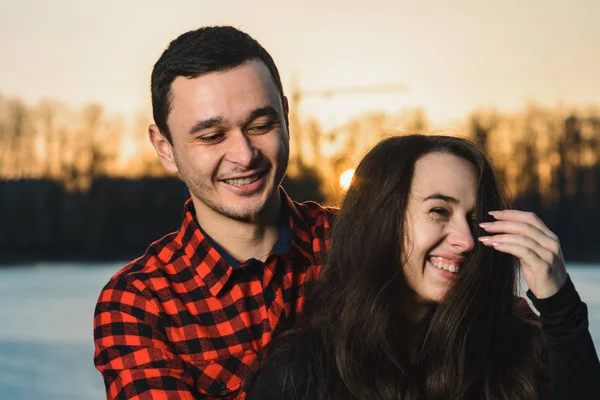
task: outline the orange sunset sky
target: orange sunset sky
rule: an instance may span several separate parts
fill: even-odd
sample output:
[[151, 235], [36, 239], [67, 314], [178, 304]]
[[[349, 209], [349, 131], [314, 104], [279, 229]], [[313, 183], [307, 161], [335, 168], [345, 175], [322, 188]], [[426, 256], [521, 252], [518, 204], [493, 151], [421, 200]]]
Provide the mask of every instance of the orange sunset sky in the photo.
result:
[[450, 126], [476, 107], [493, 107], [506, 111], [517, 110], [531, 102], [552, 106], [562, 105], [575, 106], [600, 103], [600, 1], [590, 0], [562, 1], [555, 0], [453, 1], [322, 1], [233, 1], [229, 0], [163, 1], [0, 0], [0, 94], [7, 96], [19, 96], [31, 104], [47, 97], [77, 107], [92, 101], [102, 103], [109, 111], [129, 115], [149, 108], [149, 76], [153, 64], [164, 48], [180, 33], [203, 25], [230, 24], [249, 32], [270, 51], [279, 67], [285, 86], [289, 89], [294, 75], [302, 89], [311, 90], [401, 84], [409, 87], [406, 92], [343, 96], [330, 98], [306, 98], [301, 107], [302, 114], [318, 117], [326, 126], [338, 124], [357, 113], [377, 109], [393, 112], [422, 106], [434, 124]]

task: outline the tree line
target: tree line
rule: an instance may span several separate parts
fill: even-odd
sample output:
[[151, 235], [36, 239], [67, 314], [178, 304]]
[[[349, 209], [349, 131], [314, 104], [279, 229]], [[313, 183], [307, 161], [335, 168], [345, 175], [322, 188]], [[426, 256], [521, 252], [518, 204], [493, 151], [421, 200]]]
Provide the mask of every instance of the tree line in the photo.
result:
[[[189, 195], [184, 185], [174, 176], [166, 176], [145, 136], [150, 113], [141, 112], [128, 119], [118, 115], [108, 115], [102, 105], [90, 104], [77, 110], [53, 101], [45, 101], [32, 105], [0, 94], [0, 263], [47, 259], [77, 259], [102, 260], [125, 259], [141, 254], [149, 243], [179, 226], [183, 210], [183, 202]], [[490, 155], [516, 207], [536, 212], [561, 239], [566, 259], [572, 261], [600, 261], [600, 235], [596, 228], [600, 223], [600, 210], [596, 205], [600, 197], [600, 113], [597, 108], [546, 108], [532, 105], [516, 113], [504, 113], [493, 110], [475, 110], [450, 133], [471, 137]], [[284, 186], [292, 198], [301, 201], [309, 199], [336, 206], [344, 196], [337, 180], [343, 170], [350, 168], [379, 139], [389, 134], [408, 132], [434, 132], [424, 110], [415, 109], [396, 114], [374, 113], [359, 116], [344, 125], [328, 131], [323, 130], [317, 121], [306, 118], [297, 121], [292, 135], [297, 136]]]

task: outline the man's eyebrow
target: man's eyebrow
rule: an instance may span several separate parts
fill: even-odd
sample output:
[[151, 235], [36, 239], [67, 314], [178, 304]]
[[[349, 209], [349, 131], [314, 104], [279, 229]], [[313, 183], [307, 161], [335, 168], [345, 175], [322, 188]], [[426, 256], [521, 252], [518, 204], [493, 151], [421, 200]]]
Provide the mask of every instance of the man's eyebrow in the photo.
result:
[[449, 203], [455, 204], [459, 204], [460, 202], [459, 200], [453, 197], [441, 194], [442, 193], [435, 193], [433, 194], [428, 196], [423, 199], [423, 201], [431, 200], [435, 199], [440, 200], [442, 200]]
[[219, 125], [222, 124], [223, 120], [220, 116], [215, 118], [211, 118], [206, 120], [202, 120], [195, 123], [189, 131], [189, 134], [193, 134], [205, 129], [211, 128]]
[[[266, 116], [279, 120], [280, 118], [279, 114], [276, 109], [272, 106], [266, 106], [255, 109], [251, 112], [246, 119], [246, 124], [250, 123], [254, 120], [258, 118]], [[189, 134], [193, 134], [206, 129], [212, 128], [219, 125], [223, 124], [223, 117], [216, 117], [205, 120], [202, 120], [195, 123], [189, 130]]]
[[249, 115], [247, 119], [247, 123], [251, 123], [254, 120], [258, 118], [266, 116], [275, 119], [279, 120], [280, 118], [279, 114], [276, 109], [272, 106], [266, 106], [264, 107], [258, 108], [252, 111]]

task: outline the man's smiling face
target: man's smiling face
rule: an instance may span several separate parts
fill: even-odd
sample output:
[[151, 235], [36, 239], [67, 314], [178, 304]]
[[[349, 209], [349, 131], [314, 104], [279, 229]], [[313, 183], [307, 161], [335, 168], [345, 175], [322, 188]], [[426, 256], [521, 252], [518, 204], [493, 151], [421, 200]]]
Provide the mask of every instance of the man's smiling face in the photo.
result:
[[171, 110], [167, 121], [172, 139], [172, 145], [169, 150], [171, 157], [161, 157], [161, 162], [170, 171], [179, 173], [189, 189], [197, 212], [216, 212], [231, 219], [252, 221], [271, 204], [278, 202], [278, 187], [285, 173], [289, 156], [289, 136], [287, 124], [287, 102], [280, 94], [266, 66], [261, 61], [251, 60], [229, 70], [208, 73], [195, 78], [176, 77], [171, 86]]

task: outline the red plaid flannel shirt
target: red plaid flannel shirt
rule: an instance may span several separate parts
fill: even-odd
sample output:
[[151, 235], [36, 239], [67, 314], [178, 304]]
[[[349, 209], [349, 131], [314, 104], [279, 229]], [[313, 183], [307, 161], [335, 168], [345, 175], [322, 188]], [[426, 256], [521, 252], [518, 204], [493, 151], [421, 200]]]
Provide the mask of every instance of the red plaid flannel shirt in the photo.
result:
[[180, 230], [164, 237], [151, 245], [144, 256], [133, 261], [112, 277], [99, 296], [94, 316], [95, 366], [103, 375], [108, 399], [162, 399], [235, 398], [243, 378], [255, 360], [257, 354], [278, 332], [287, 328], [302, 309], [307, 282], [314, 280], [320, 273], [323, 258], [329, 247], [329, 233], [335, 210], [321, 207], [315, 203], [294, 203], [282, 192], [284, 216], [279, 239], [264, 263], [253, 259], [239, 264], [203, 233], [195, 218], [195, 211], [191, 200], [186, 201], [184, 218]]

